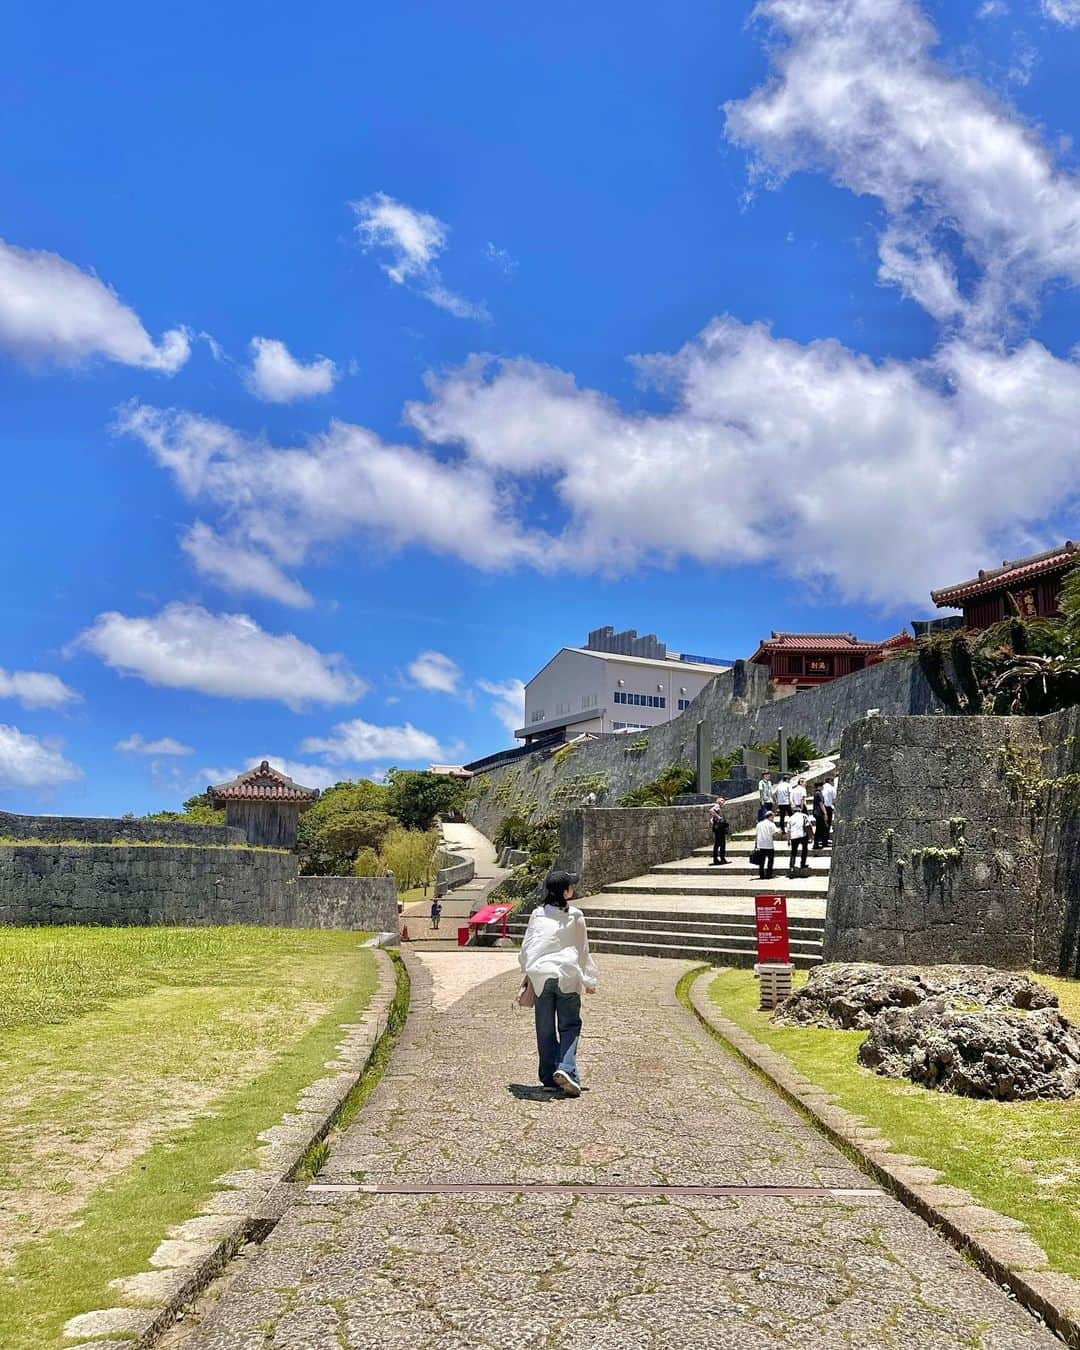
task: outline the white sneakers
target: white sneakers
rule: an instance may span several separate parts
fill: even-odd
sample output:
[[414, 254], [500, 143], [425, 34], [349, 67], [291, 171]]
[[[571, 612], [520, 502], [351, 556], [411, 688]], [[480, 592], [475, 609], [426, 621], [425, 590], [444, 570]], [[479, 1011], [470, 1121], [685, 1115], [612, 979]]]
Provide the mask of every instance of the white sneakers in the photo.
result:
[[566, 1095], [574, 1097], [580, 1096], [581, 1091], [580, 1084], [566, 1070], [558, 1069], [553, 1075], [554, 1080], [559, 1089]]

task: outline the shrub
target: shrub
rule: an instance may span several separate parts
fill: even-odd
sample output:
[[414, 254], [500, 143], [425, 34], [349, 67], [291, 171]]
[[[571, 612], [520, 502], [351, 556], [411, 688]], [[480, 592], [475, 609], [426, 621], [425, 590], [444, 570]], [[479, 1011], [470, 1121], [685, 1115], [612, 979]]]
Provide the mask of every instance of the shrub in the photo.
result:
[[378, 854], [373, 848], [368, 847], [360, 850], [353, 865], [353, 874], [360, 877], [372, 877], [382, 875], [385, 870]]
[[504, 817], [495, 831], [493, 842], [497, 852], [505, 848], [527, 848], [532, 829], [528, 820], [522, 814], [516, 813]]
[[696, 790], [697, 772], [689, 765], [672, 765], [655, 780], [627, 793], [621, 798], [620, 805], [634, 807], [673, 806], [676, 796]]

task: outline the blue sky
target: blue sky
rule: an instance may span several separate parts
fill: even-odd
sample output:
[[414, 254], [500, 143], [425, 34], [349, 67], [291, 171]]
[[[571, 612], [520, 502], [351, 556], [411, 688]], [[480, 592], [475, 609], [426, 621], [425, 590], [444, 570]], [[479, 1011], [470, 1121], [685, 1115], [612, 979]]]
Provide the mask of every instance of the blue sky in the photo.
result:
[[316, 4], [300, 12], [190, 4], [181, 15], [120, 2], [104, 9], [14, 4], [0, 55], [0, 436], [7, 481], [0, 695], [0, 804], [7, 809], [113, 813], [160, 808], [265, 754], [318, 784], [387, 766], [476, 756], [507, 743], [521, 681], [595, 625], [633, 626], [690, 652], [745, 656], [772, 627], [887, 634], [928, 611], [928, 587], [1075, 535], [1080, 465], [1080, 370], [1075, 357], [1080, 237], [1074, 74], [1080, 53], [1079, 0], [767, 0], [759, 6], [687, 2], [668, 13], [648, 5]]

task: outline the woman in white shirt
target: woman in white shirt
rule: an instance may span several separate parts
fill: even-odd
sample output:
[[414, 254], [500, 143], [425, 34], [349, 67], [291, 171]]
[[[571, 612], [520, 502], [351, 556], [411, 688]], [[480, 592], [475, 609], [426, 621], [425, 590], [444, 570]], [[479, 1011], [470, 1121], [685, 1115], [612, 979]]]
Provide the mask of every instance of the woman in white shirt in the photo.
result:
[[599, 974], [589, 952], [586, 922], [580, 909], [571, 906], [577, 875], [556, 869], [545, 879], [546, 902], [532, 912], [519, 955], [520, 965], [533, 990], [540, 1082], [546, 1087], [576, 1097], [581, 1092], [576, 1063], [576, 1050], [581, 1031], [580, 992], [594, 993]]

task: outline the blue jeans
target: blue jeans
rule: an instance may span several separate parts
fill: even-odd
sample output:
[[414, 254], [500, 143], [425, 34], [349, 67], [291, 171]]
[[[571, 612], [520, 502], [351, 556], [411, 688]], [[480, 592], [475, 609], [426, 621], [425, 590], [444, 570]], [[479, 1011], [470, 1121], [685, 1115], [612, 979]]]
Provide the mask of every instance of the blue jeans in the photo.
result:
[[554, 1086], [554, 1071], [561, 1069], [577, 1080], [576, 1049], [581, 1030], [580, 994], [561, 992], [557, 978], [551, 977], [546, 981], [542, 990], [536, 997], [534, 1006], [540, 1082], [547, 1086]]

